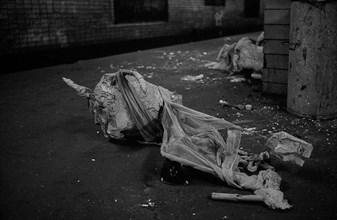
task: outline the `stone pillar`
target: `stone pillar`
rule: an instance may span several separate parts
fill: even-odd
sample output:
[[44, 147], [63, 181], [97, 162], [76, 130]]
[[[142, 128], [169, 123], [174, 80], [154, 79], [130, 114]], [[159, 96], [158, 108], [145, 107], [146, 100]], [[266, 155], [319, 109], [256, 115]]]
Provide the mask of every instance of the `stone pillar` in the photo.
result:
[[288, 95], [287, 98], [287, 108], [289, 112], [300, 116], [321, 119], [330, 119], [337, 118], [337, 1], [307, 0], [308, 1], [292, 1], [291, 6], [291, 17], [289, 51]]

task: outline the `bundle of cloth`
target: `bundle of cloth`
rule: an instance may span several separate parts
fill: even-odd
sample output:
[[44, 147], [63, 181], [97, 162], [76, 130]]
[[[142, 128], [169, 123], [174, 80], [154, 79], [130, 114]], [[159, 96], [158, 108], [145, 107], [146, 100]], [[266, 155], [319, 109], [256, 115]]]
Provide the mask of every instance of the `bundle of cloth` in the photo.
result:
[[[95, 122], [100, 125], [105, 137], [116, 139], [125, 139], [137, 137], [142, 141], [160, 143], [161, 154], [168, 159], [214, 175], [233, 187], [252, 190], [254, 194], [262, 196], [263, 200], [270, 208], [287, 209], [291, 207], [280, 190], [281, 178], [271, 166], [261, 166], [257, 175], [249, 175], [242, 171], [242, 166], [257, 172], [258, 165], [265, 165], [263, 161], [269, 158], [269, 152], [263, 152], [259, 155], [251, 155], [239, 149], [242, 135], [252, 132], [230, 122], [197, 111], [182, 105], [182, 97], [164, 88], [145, 81], [139, 73], [133, 70], [119, 70], [117, 73], [105, 73], [93, 91], [86, 87], [78, 85], [69, 79], [62, 78], [68, 85], [77, 91], [79, 95], [87, 98], [90, 112], [94, 114]], [[266, 140], [271, 153], [285, 160], [296, 162], [296, 158], [310, 157], [313, 146], [284, 132], [274, 134]]]
[[216, 69], [225, 71], [230, 73], [234, 73], [239, 72], [245, 69], [254, 71], [255, 72], [260, 72], [263, 67], [263, 48], [264, 32], [262, 32], [256, 40], [251, 39], [247, 37], [242, 37], [239, 41], [232, 44], [224, 44], [220, 50], [217, 57], [216, 62], [211, 62], [206, 64], [205, 66], [211, 69]]

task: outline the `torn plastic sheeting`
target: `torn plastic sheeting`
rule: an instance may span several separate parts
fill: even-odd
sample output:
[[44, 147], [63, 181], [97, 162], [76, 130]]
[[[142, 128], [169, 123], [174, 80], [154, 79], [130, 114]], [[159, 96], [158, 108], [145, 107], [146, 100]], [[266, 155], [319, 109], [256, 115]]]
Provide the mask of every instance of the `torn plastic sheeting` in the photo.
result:
[[[109, 128], [111, 119], [116, 118], [119, 108], [115, 108], [115, 102], [124, 103], [126, 113], [131, 114], [130, 121], [135, 126], [146, 141], [151, 140], [155, 140], [162, 134], [161, 154], [166, 158], [214, 175], [226, 182], [231, 186], [253, 190], [255, 194], [263, 195], [266, 203], [272, 208], [276, 208], [285, 209], [290, 207], [279, 188], [281, 182], [281, 178], [277, 173], [270, 169], [260, 171], [258, 175], [252, 175], [250, 176], [240, 171], [238, 164], [243, 160], [238, 153], [242, 134], [246, 132], [253, 133], [229, 122], [194, 110], [175, 102], [177, 100], [173, 93], [162, 87], [151, 84], [142, 79], [139, 73], [134, 71], [120, 70], [119, 72], [111, 74], [105, 74], [93, 93], [85, 87], [79, 86], [74, 83], [70, 80], [64, 79], [67, 84], [78, 91], [80, 95], [87, 97], [90, 104], [89, 107], [97, 117], [103, 131], [109, 134]], [[144, 94], [147, 94], [147, 99], [154, 100], [151, 96], [159, 95], [162, 102], [157, 104], [163, 109], [157, 112], [156, 116], [151, 116], [149, 104], [144, 98]], [[227, 137], [225, 141], [218, 130], [227, 130]], [[115, 135], [109, 135], [110, 138], [115, 138]], [[158, 127], [158, 123], [162, 126], [162, 130]], [[151, 89], [157, 91], [151, 93]], [[274, 147], [274, 140], [271, 142]], [[154, 119], [156, 123], [152, 125]], [[101, 115], [99, 112], [105, 112]], [[281, 139], [275, 139], [276, 142]]]
[[[227, 182], [228, 185], [239, 188], [243, 188], [252, 190], [259, 194], [266, 194], [272, 190], [276, 192], [273, 195], [281, 196], [274, 198], [265, 198], [266, 201], [275, 200], [269, 203], [271, 208], [276, 208], [285, 209], [291, 207], [283, 197], [283, 193], [279, 191], [281, 178], [278, 174], [271, 170], [266, 170], [260, 171], [258, 175], [253, 175], [249, 176], [239, 171], [238, 164], [241, 158], [238, 154], [241, 138], [241, 128], [229, 122], [201, 113], [178, 104], [168, 102], [164, 100], [165, 104], [163, 113], [162, 124], [164, 128], [163, 142], [161, 148], [161, 154], [169, 159], [208, 173], [212, 174]], [[226, 143], [218, 131], [218, 130], [227, 129], [228, 135]], [[173, 113], [178, 111], [178, 115]]]
[[162, 88], [161, 94], [158, 87], [144, 80], [142, 76], [138, 72], [131, 70], [122, 70], [117, 73], [108, 73], [103, 75], [93, 92], [88, 88], [78, 85], [69, 79], [62, 78], [68, 85], [77, 91], [79, 95], [87, 98], [90, 112], [94, 115], [95, 123], [100, 125], [105, 137], [116, 139], [130, 138], [130, 137], [142, 135], [146, 141], [153, 141], [160, 136], [160, 122], [158, 122], [159, 114], [163, 104], [162, 95], [167, 96], [166, 98], [174, 102], [181, 102], [181, 96]]

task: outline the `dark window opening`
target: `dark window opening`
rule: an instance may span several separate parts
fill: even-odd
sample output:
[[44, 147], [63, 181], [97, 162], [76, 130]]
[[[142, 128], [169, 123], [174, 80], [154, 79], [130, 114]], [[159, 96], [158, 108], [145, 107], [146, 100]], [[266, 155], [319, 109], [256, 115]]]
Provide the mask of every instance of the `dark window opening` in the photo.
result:
[[259, 18], [260, 14], [260, 0], [245, 0], [244, 3], [244, 17], [249, 18]]
[[205, 0], [205, 5], [208, 6], [225, 6], [226, 2], [226, 0]]
[[167, 0], [114, 0], [114, 9], [115, 23], [131, 23], [142, 22], [163, 21], [168, 21], [168, 5]]

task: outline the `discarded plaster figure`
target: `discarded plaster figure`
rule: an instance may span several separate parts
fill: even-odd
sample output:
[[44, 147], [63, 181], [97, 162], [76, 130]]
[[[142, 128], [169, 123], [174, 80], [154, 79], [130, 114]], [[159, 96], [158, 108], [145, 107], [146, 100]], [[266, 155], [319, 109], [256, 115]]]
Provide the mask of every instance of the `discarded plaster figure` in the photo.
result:
[[[239, 149], [242, 134], [255, 132], [246, 130], [225, 120], [202, 113], [186, 107], [181, 104], [181, 97], [160, 86], [146, 82], [138, 72], [130, 70], [121, 70], [115, 73], [108, 73], [103, 76], [93, 92], [87, 88], [76, 84], [69, 79], [63, 78], [66, 83], [77, 91], [79, 95], [88, 98], [90, 111], [95, 115], [95, 122], [99, 124], [106, 137], [117, 139], [132, 137], [134, 133], [140, 134], [141, 138], [148, 142], [161, 142], [161, 154], [168, 159], [214, 175], [225, 181], [228, 185], [242, 189], [250, 189], [271, 208], [287, 209], [291, 207], [283, 197], [283, 193], [280, 190], [281, 178], [271, 167], [263, 162], [270, 157], [266, 151], [258, 155], [251, 155]], [[273, 154], [280, 155], [281, 159], [297, 161], [294, 158], [310, 157], [313, 146], [284, 132], [272, 135], [267, 142]], [[239, 170], [243, 167], [252, 172], [262, 168], [257, 175], [248, 175]], [[227, 131], [227, 136], [223, 138], [219, 131], [222, 130]], [[288, 156], [293, 154], [293, 159]]]
[[258, 37], [256, 42], [253, 40], [246, 37], [241, 38], [238, 42], [231, 44], [232, 45], [224, 44], [224, 45], [219, 52], [217, 59], [218, 62], [213, 62], [206, 64], [206, 67], [213, 69], [217, 69], [226, 71], [231, 73], [234, 72], [239, 72], [244, 69], [249, 69], [253, 70], [257, 72], [263, 68], [263, 48], [262, 44], [264, 37], [264, 31]]

